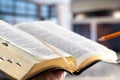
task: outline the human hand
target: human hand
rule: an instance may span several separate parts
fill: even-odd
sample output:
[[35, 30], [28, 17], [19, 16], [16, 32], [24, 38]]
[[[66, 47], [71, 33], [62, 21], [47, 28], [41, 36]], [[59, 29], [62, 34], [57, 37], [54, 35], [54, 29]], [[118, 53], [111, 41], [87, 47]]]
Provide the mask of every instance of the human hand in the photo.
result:
[[47, 72], [39, 75], [32, 79], [33, 80], [64, 80], [64, 79], [66, 75], [68, 73], [62, 70], [54, 70], [56, 71]]

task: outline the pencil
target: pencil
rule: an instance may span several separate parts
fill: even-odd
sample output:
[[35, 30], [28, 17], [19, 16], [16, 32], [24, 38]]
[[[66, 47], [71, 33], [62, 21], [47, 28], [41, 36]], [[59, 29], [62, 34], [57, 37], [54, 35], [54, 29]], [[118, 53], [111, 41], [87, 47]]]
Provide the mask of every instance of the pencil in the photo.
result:
[[115, 38], [120, 36], [120, 31], [113, 33], [102, 37], [97, 40], [99, 41], [105, 41], [110, 39]]

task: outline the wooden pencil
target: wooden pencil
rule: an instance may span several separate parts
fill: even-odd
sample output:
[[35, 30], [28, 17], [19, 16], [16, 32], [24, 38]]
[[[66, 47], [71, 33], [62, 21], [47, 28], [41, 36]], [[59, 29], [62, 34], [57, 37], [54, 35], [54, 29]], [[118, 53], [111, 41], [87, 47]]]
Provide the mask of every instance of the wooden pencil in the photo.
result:
[[105, 41], [110, 39], [115, 38], [120, 36], [120, 31], [113, 33], [102, 37], [97, 40], [99, 41]]

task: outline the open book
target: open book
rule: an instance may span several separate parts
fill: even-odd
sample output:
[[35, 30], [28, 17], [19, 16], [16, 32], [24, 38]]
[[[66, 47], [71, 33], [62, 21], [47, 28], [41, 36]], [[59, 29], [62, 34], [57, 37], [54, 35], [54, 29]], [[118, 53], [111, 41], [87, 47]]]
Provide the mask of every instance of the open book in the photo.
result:
[[58, 69], [63, 69], [67, 71], [72, 74], [77, 75], [94, 63], [99, 61], [103, 61], [116, 63], [117, 59], [116, 53], [113, 51], [101, 45], [86, 38], [74, 33], [70, 31], [60, 27], [54, 24], [52, 24], [48, 22], [43, 22], [23, 23], [15, 25], [19, 28], [17, 28], [3, 21], [0, 21], [0, 66], [0, 70], [6, 74], [12, 79], [23, 80], [27, 79], [39, 73], [47, 70]]

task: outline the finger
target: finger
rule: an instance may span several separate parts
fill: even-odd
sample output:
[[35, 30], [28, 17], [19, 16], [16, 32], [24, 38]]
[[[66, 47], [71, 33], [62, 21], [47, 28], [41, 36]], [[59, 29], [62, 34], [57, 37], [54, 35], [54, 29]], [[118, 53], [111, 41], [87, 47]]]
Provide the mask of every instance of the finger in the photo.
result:
[[56, 70], [54, 71], [48, 72], [41, 74], [37, 76], [33, 79], [31, 80], [64, 80], [65, 79], [65, 75], [68, 73], [63, 70]]

